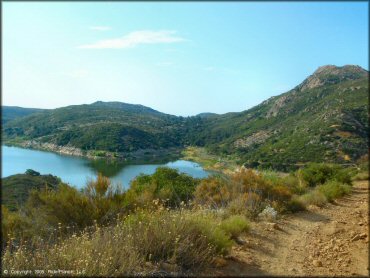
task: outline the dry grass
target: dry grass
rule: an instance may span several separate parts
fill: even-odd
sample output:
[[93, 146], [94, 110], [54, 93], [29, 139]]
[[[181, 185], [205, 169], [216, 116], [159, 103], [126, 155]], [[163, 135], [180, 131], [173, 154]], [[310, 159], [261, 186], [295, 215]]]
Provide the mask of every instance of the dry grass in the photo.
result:
[[[160, 207], [154, 211], [139, 211], [132, 215], [127, 216], [114, 226], [102, 228], [96, 227], [91, 231], [85, 230], [80, 235], [75, 234], [67, 238], [59, 238], [58, 243], [51, 244], [40, 240], [32, 244], [24, 242], [16, 249], [10, 240], [4, 251], [2, 262], [3, 268], [8, 270], [17, 269], [63, 269], [77, 271], [81, 271], [90, 276], [108, 276], [142, 274], [149, 274], [154, 271], [160, 263], [165, 262], [178, 266], [181, 273], [190, 270], [194, 272], [209, 265], [215, 256], [222, 254], [227, 254], [233, 243], [231, 238], [237, 236], [246, 230], [248, 225], [244, 218], [239, 217], [223, 220], [216, 215], [209, 212], [199, 210], [195, 211], [186, 209], [170, 211]], [[150, 262], [150, 268], [146, 262]]]
[[313, 190], [301, 196], [299, 196], [298, 200], [305, 206], [314, 205], [320, 207], [324, 206], [327, 202], [327, 200], [324, 194], [323, 193], [316, 190]]

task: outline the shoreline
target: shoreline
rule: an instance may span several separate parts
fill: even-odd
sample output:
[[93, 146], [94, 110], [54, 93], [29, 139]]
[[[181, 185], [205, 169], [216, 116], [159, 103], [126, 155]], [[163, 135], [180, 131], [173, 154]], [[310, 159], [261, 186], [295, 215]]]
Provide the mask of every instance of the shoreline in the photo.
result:
[[60, 146], [50, 143], [44, 143], [34, 140], [26, 140], [17, 142], [7, 141], [3, 142], [2, 145], [17, 147], [32, 150], [36, 150], [55, 153], [60, 155], [84, 158], [91, 160], [107, 160], [119, 162], [130, 162], [135, 164], [140, 163], [148, 163], [179, 160], [180, 159], [194, 162], [199, 164], [204, 170], [221, 173], [228, 174], [239, 170], [240, 166], [230, 159], [222, 159], [213, 154], [209, 154], [204, 148], [192, 146], [182, 147], [184, 148], [176, 147], [165, 149], [141, 149], [134, 152], [126, 153], [117, 153], [99, 150], [84, 150], [69, 146]]
[[201, 165], [203, 169], [209, 171], [213, 171], [228, 174], [238, 171], [241, 166], [237, 165], [237, 163], [229, 159], [222, 158], [217, 156], [213, 154], [209, 154], [206, 149], [202, 147], [188, 146], [183, 150], [181, 154], [184, 159], [195, 162]]
[[107, 151], [95, 150], [84, 150], [77, 148], [69, 146], [60, 146], [50, 143], [42, 143], [37, 141], [31, 140], [33, 141], [12, 142], [6, 141], [2, 143], [4, 146], [13, 147], [17, 147], [32, 150], [36, 150], [50, 152], [55, 153], [61, 155], [85, 158], [92, 160], [100, 160], [98, 159], [113, 160], [123, 162], [142, 160], [156, 160], [166, 157], [170, 157], [174, 159], [180, 159], [184, 157], [181, 154], [181, 148], [156, 149], [141, 149], [134, 152], [126, 153], [116, 153]]

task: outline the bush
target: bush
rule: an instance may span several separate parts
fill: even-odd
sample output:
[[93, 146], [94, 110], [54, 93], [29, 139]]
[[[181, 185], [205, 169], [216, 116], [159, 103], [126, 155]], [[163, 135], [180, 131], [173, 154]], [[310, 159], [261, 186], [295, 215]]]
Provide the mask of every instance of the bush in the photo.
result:
[[356, 161], [356, 162], [358, 165], [358, 170], [354, 177], [353, 176], [353, 180], [369, 180], [369, 163], [368, 154], [366, 154]]
[[247, 232], [249, 229], [249, 223], [245, 217], [246, 216], [239, 215], [235, 215], [228, 218], [226, 219], [221, 222], [220, 227], [230, 238], [235, 239], [239, 236], [244, 232]]
[[219, 221], [214, 215], [200, 211], [188, 211], [184, 210], [176, 211], [169, 211], [162, 209], [153, 212], [141, 211], [127, 217], [123, 224], [125, 228], [129, 229], [132, 236], [133, 244], [137, 247], [140, 254], [150, 261], [156, 262], [163, 261], [169, 261], [182, 267], [196, 269], [209, 263], [215, 255], [227, 253], [232, 244], [231, 240], [219, 226]]
[[1, 208], [1, 217], [2, 239], [2, 243], [3, 247], [10, 239], [20, 238], [25, 240], [30, 237], [28, 231], [31, 225], [26, 218], [22, 216], [19, 212], [13, 212], [9, 211], [6, 207], [2, 205]]
[[31, 169], [27, 169], [25, 173], [27, 175], [36, 176], [40, 176], [40, 173]]
[[327, 200], [324, 194], [321, 192], [317, 190], [313, 190], [299, 197], [298, 200], [300, 202], [305, 206], [314, 205], [320, 207], [324, 206], [327, 202]]
[[265, 205], [265, 203], [262, 199], [257, 193], [252, 192], [250, 193], [245, 193], [237, 197], [230, 202], [226, 210], [227, 215], [244, 215], [250, 218], [252, 218], [256, 217], [261, 210], [262, 210]]
[[57, 190], [44, 189], [32, 191], [26, 204], [25, 209], [28, 216], [34, 224], [34, 228], [39, 229], [41, 234], [48, 234], [59, 226], [58, 225], [74, 227], [78, 229], [82, 229], [88, 226], [93, 225], [95, 217], [95, 212], [93, 204], [90, 201], [88, 197], [75, 189], [65, 184], [60, 184]]
[[214, 209], [222, 207], [226, 209], [227, 214], [231, 215], [236, 214], [241, 214], [250, 217], [256, 217], [261, 210], [269, 203], [279, 211], [284, 211], [286, 206], [292, 197], [292, 191], [289, 186], [294, 186], [298, 187], [298, 179], [295, 177], [288, 178], [279, 176], [276, 172], [269, 172], [263, 175], [251, 170], [242, 169], [242, 170], [227, 177], [211, 177], [207, 179], [203, 179], [200, 183], [195, 192], [195, 203]]
[[362, 172], [358, 172], [353, 178], [353, 180], [357, 181], [368, 180], [369, 180], [369, 173], [368, 171], [364, 171]]
[[187, 219], [188, 223], [196, 229], [200, 231], [206, 238], [211, 247], [215, 250], [214, 254], [227, 254], [232, 246], [232, 242], [230, 238], [219, 226], [220, 222], [214, 215], [200, 212], [197, 214], [188, 214]]
[[245, 170], [244, 169], [236, 173], [231, 176], [231, 181], [233, 184], [233, 188], [235, 193], [247, 193], [254, 192], [260, 195], [261, 197], [266, 198], [268, 197], [270, 188], [271, 190], [272, 184], [268, 180], [264, 179], [262, 175], [257, 173], [254, 171], [249, 169]]
[[305, 204], [296, 196], [294, 196], [291, 200], [290, 199], [286, 205], [286, 211], [293, 212], [303, 211], [307, 208], [305, 208]]
[[366, 154], [359, 158], [356, 162], [358, 165], [361, 171], [365, 171], [368, 172], [369, 170], [369, 159], [368, 154]]
[[349, 185], [340, 183], [341, 182], [334, 181], [330, 181], [320, 186], [316, 189], [323, 194], [329, 202], [333, 201], [334, 199], [342, 196], [351, 192], [351, 188]]
[[226, 181], [220, 177], [211, 177], [204, 179], [202, 179], [200, 183], [196, 188], [194, 195], [195, 201], [198, 204], [211, 208], [215, 208], [226, 207], [229, 201], [230, 201], [231, 193], [229, 189]]
[[170, 207], [178, 207], [183, 202], [187, 202], [192, 199], [195, 189], [199, 182], [199, 180], [182, 173], [179, 173], [178, 170], [165, 167], [159, 167], [153, 175], [141, 175], [131, 182], [130, 189], [126, 192], [125, 204], [131, 207], [138, 206], [140, 207], [149, 205], [153, 200], [158, 199]]
[[123, 202], [124, 194], [112, 185], [108, 178], [99, 175], [96, 180], [90, 181], [85, 189], [80, 191], [66, 184], [60, 184], [56, 190], [45, 188], [31, 191], [24, 209], [28, 220], [33, 223], [31, 232], [35, 235], [45, 236], [62, 227], [58, 232], [66, 233], [68, 229], [76, 231], [80, 231], [87, 227], [92, 226], [96, 222], [99, 224], [109, 224], [117, 219], [117, 215], [124, 212]]
[[292, 193], [300, 195], [304, 194], [307, 190], [307, 186], [305, 184], [296, 173], [293, 173], [282, 178], [282, 183], [288, 187], [291, 191]]
[[271, 182], [273, 186], [280, 185], [282, 185], [286, 187], [293, 193], [298, 194], [302, 194], [306, 191], [306, 187], [304, 183], [301, 180], [300, 176], [295, 173], [290, 173], [289, 175], [279, 174], [277, 172], [269, 171], [264, 171], [263, 173], [263, 177], [267, 180]]
[[310, 163], [304, 168], [300, 170], [302, 178], [307, 182], [308, 186], [313, 187], [324, 183], [330, 180], [332, 180], [351, 185], [351, 175], [350, 170], [342, 168], [341, 166], [337, 165], [321, 163]]

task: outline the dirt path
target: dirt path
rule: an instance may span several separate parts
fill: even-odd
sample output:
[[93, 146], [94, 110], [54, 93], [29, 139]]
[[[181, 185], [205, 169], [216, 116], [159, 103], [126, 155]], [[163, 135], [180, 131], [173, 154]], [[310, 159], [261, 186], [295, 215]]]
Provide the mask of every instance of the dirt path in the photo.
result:
[[279, 275], [298, 276], [369, 276], [369, 265], [368, 242], [369, 232], [368, 227], [369, 223], [368, 206], [369, 186], [367, 180], [354, 183], [353, 194], [340, 199], [333, 204], [328, 204], [324, 208], [310, 207], [307, 211], [283, 217], [277, 221], [277, 225], [264, 222], [254, 223], [248, 236], [244, 238], [246, 244], [234, 248], [230, 256], [213, 271], [212, 275], [253, 276]]

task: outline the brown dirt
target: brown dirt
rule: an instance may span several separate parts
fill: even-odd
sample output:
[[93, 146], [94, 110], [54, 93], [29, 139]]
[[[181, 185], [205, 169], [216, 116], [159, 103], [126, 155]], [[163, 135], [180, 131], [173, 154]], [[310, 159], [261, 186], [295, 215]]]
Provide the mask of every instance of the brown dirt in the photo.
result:
[[315, 207], [309, 207], [307, 211], [283, 216], [276, 221], [277, 227], [273, 223], [261, 222], [252, 223], [252, 228], [248, 235], [243, 238], [247, 243], [234, 247], [230, 255], [225, 259], [220, 259], [216, 262], [215, 267], [207, 271], [207, 274], [214, 276], [274, 276], [278, 275], [297, 276], [369, 276], [369, 246], [368, 242], [369, 234], [369, 214], [368, 203], [369, 185], [367, 180], [354, 183], [353, 193], [321, 208]]

